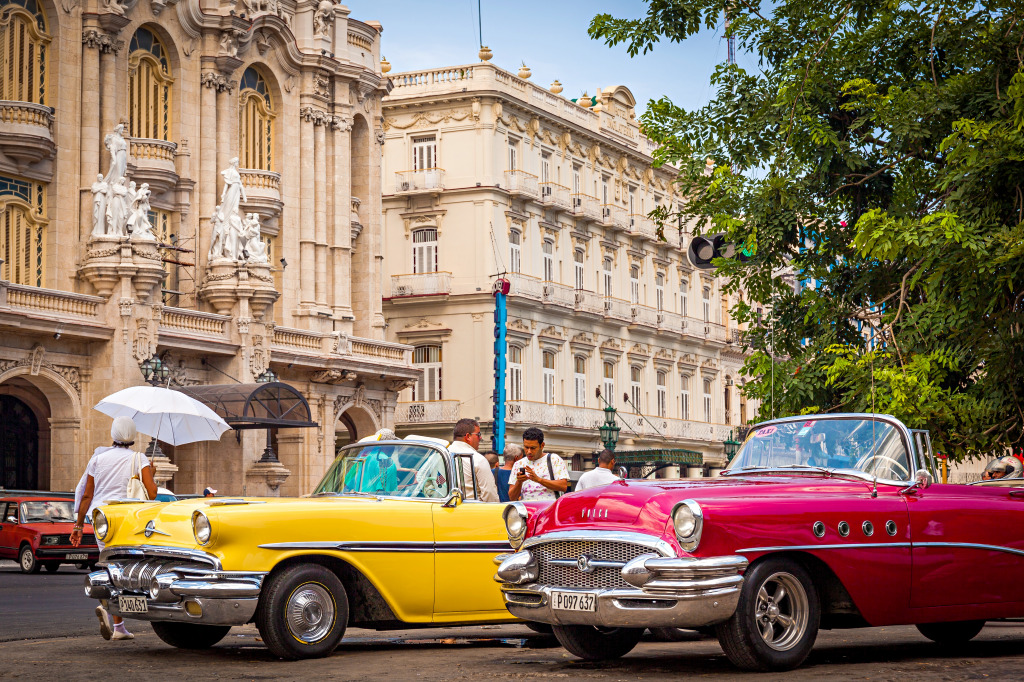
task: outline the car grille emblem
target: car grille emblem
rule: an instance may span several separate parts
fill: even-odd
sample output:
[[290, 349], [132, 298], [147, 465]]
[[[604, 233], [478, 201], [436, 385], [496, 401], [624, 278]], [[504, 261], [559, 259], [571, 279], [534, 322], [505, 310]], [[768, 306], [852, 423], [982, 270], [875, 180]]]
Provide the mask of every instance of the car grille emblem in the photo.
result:
[[586, 574], [592, 573], [597, 569], [592, 564], [594, 557], [588, 554], [582, 554], [577, 560], [577, 567], [580, 572]]
[[144, 529], [135, 534], [144, 534], [146, 538], [150, 538], [154, 534], [158, 534], [168, 536], [171, 534], [160, 530], [155, 527], [155, 522], [151, 519], [146, 525]]

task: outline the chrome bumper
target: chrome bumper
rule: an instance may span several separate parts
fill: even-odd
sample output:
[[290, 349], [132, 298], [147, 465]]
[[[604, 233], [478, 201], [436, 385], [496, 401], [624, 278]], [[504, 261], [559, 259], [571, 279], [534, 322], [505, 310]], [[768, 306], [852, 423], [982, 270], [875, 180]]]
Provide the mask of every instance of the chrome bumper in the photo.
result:
[[[105, 568], [86, 575], [85, 593], [88, 597], [107, 601], [109, 613], [127, 618], [155, 621], [171, 621], [220, 625], [241, 625], [252, 621], [265, 573], [220, 570], [219, 563], [208, 554], [185, 550], [171, 553], [164, 550], [119, 552], [114, 556], [104, 550]], [[147, 607], [146, 613], [121, 613], [118, 598], [122, 596], [145, 596]]]
[[[528, 620], [560, 625], [576, 624], [609, 627], [701, 627], [727, 620], [736, 609], [743, 582], [742, 572], [749, 564], [743, 556], [725, 556], [702, 559], [661, 557], [655, 554], [645, 554], [625, 564], [621, 570], [622, 579], [631, 587], [591, 589], [536, 584], [537, 562], [528, 549], [505, 557], [494, 579], [500, 583], [507, 608], [513, 615]], [[551, 595], [553, 591], [595, 595], [596, 610], [591, 612], [554, 610]]]

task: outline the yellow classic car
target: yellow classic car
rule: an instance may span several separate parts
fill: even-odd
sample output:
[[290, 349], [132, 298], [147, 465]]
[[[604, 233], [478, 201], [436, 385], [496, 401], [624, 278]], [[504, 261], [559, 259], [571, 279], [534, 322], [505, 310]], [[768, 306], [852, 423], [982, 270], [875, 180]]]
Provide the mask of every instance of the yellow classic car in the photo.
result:
[[121, 501], [98, 508], [93, 517], [96, 536], [106, 545], [99, 558], [102, 569], [87, 575], [85, 594], [106, 603], [111, 614], [150, 621], [159, 638], [172, 646], [194, 649], [215, 645], [233, 626], [255, 622], [268, 648], [279, 657], [291, 659], [326, 656], [338, 645], [347, 627], [382, 628], [513, 622], [493, 577], [495, 556], [511, 551], [502, 516], [504, 504], [478, 502], [471, 464], [439, 444], [414, 438], [357, 443], [343, 449], [310, 498], [213, 498], [160, 503]]

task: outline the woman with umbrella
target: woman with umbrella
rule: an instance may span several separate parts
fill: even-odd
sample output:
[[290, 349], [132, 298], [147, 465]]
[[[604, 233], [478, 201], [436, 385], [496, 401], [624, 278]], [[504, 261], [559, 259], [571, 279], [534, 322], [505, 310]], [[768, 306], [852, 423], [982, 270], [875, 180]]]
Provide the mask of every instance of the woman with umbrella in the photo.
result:
[[[137, 431], [134, 421], [126, 416], [117, 416], [111, 428], [112, 446], [108, 448], [99, 448], [87, 465], [85, 489], [80, 504], [77, 518], [71, 537], [71, 545], [78, 546], [81, 541], [84, 520], [91, 517], [93, 510], [107, 500], [125, 497], [130, 480], [138, 475], [150, 499], [155, 499], [157, 491], [152, 468], [146, 456], [129, 449], [134, 443]], [[110, 615], [102, 605], [95, 609], [100, 622], [101, 635], [108, 640], [134, 639], [134, 635], [128, 632], [121, 618]], [[138, 471], [133, 471], [133, 463], [139, 457], [143, 458]], [[103, 542], [97, 537], [97, 542], [102, 552]]]

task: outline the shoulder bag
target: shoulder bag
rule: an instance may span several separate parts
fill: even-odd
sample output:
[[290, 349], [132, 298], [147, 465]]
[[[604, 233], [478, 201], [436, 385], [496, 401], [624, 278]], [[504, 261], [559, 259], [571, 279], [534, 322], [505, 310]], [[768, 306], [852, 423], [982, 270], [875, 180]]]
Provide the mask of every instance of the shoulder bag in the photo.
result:
[[132, 474], [127, 486], [126, 497], [130, 499], [149, 500], [148, 492], [141, 480], [141, 471], [143, 467], [139, 465], [139, 459], [146, 456], [139, 452], [134, 452], [131, 461], [131, 470]]
[[[551, 460], [551, 453], [547, 453], [546, 456], [547, 460], [547, 464], [549, 472], [550, 480], [554, 481], [555, 479], [553, 470], [553, 466]], [[553, 491], [556, 500], [564, 493], [559, 491]]]

